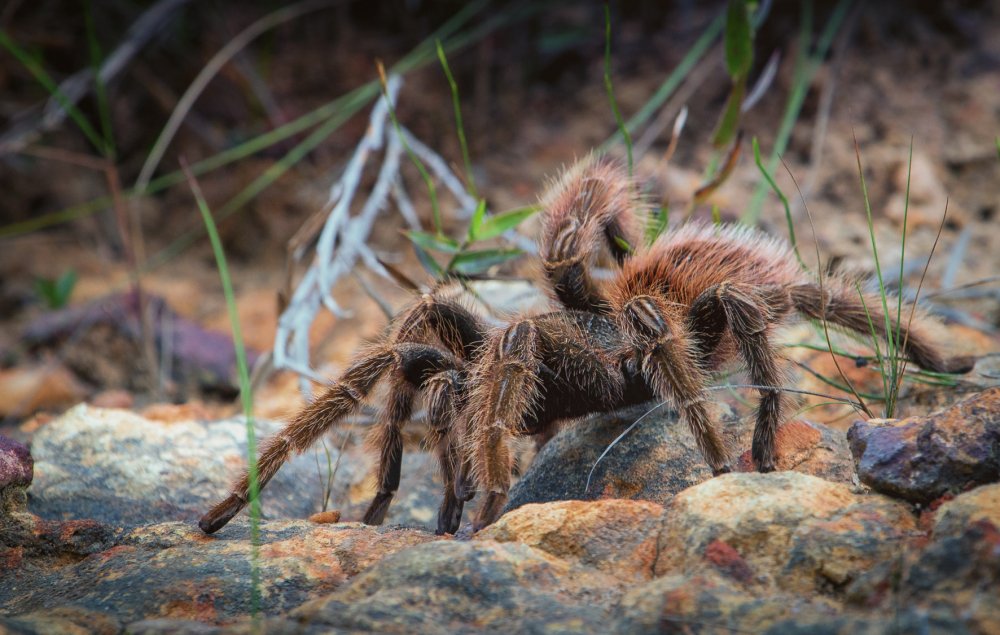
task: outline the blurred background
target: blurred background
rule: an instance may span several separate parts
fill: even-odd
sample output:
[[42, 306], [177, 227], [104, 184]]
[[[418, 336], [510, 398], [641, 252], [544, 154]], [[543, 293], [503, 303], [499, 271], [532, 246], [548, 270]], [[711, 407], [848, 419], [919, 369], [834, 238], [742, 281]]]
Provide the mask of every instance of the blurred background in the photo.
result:
[[[331, 211], [362, 221], [340, 227], [324, 257], [342, 260], [324, 307], [316, 290], [295, 323], [300, 330], [291, 358], [325, 376], [335, 375], [362, 341], [375, 338], [416, 286], [430, 286], [460, 253], [466, 277], [532, 280], [537, 197], [562, 168], [598, 148], [630, 162], [658, 219], [672, 225], [689, 218], [744, 222], [786, 238], [793, 227], [807, 266], [835, 269], [870, 275], [876, 271], [871, 235], [891, 285], [912, 296], [919, 285], [927, 306], [949, 324], [948, 343], [956, 353], [997, 350], [1000, 178], [1000, 9], [988, 1], [610, 2], [251, 2], [7, 0], [0, 11], [0, 418], [22, 436], [47, 415], [80, 401], [202, 418], [235, 412], [237, 385], [231, 331], [218, 268], [194, 194], [198, 185], [218, 223], [250, 362], [257, 366], [255, 399], [258, 416], [281, 417], [302, 404], [297, 374], [265, 372], [283, 312], [316, 258], [314, 248]], [[470, 217], [481, 199], [489, 217], [523, 221], [485, 239], [469, 240]], [[404, 129], [412, 134], [395, 170], [385, 166], [391, 136]], [[390, 172], [391, 193], [366, 216], [365, 207], [383, 169]], [[400, 77], [391, 117], [371, 110]], [[811, 372], [834, 375], [821, 359], [802, 359]], [[384, 134], [383, 144], [364, 148], [375, 128]], [[439, 202], [433, 203], [420, 168], [427, 170]], [[770, 174], [789, 203], [784, 206], [764, 175]], [[378, 60], [387, 68], [388, 87], [379, 82]]]

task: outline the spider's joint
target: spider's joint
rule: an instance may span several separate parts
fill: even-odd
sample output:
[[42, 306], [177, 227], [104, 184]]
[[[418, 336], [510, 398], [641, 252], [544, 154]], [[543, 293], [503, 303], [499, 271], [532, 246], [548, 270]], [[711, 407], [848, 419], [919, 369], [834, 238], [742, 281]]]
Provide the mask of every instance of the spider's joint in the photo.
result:
[[662, 315], [656, 299], [649, 295], [638, 295], [629, 300], [623, 307], [622, 312], [631, 325], [637, 327], [646, 334], [651, 335], [665, 332], [668, 328], [667, 324]]

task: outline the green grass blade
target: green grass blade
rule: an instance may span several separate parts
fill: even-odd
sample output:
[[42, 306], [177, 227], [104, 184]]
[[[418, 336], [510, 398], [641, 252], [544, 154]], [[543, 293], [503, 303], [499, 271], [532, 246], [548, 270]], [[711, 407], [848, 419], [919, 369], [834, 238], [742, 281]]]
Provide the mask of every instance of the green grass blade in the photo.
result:
[[[775, 173], [781, 156], [785, 153], [793, 130], [803, 106], [813, 79], [821, 66], [834, 37], [845, 19], [853, 0], [839, 0], [825, 26], [812, 55], [809, 52], [811, 25], [811, 2], [803, 2], [803, 17], [798, 58], [792, 86], [776, 137], [774, 146], [768, 165], [768, 172]], [[765, 196], [769, 187], [767, 183], [760, 182], [754, 192], [741, 221], [746, 224], [756, 225], [760, 217]]]
[[[694, 67], [704, 56], [714, 41], [718, 38], [722, 31], [725, 23], [725, 13], [720, 13], [709, 25], [691, 47], [674, 70], [668, 76], [653, 95], [626, 123], [626, 129], [632, 135], [651, 118], [663, 105], [686, 78]], [[620, 138], [620, 132], [614, 134], [600, 146], [599, 151], [603, 152], [608, 150]]]
[[808, 269], [799, 252], [789, 202], [783, 192], [774, 180], [770, 173], [763, 164], [757, 137], [753, 137], [752, 142], [752, 147], [755, 163], [765, 180], [769, 185], [782, 203], [784, 210], [789, 233], [789, 240], [798, 261], [804, 270]]
[[476, 187], [470, 156], [463, 124], [458, 86], [449, 67], [445, 53], [438, 38], [436, 42], [436, 49], [439, 60], [448, 81], [451, 93], [458, 137], [465, 166], [470, 193], [475, 198], [479, 197]]
[[34, 77], [67, 113], [81, 131], [95, 148], [103, 154], [104, 150], [104, 143], [100, 137], [83, 114], [66, 96], [58, 87], [56, 83], [40, 64], [10, 38], [4, 30], [0, 29], [0, 44], [12, 54]]
[[620, 133], [626, 146], [628, 171], [629, 176], [633, 176], [633, 156], [631, 136], [620, 112], [614, 93], [611, 77], [611, 27], [610, 8], [608, 3], [604, 4], [605, 26], [604, 82], [613, 114]]
[[100, 69], [102, 64], [103, 56], [96, 34], [90, 2], [86, 3], [85, 18], [89, 52], [101, 127], [104, 142], [102, 153], [109, 161], [114, 162], [117, 155], [112, 127], [110, 109], [107, 98], [106, 87], [100, 76]]
[[259, 477], [256, 466], [257, 448], [254, 426], [253, 407], [249, 370], [232, 284], [222, 243], [212, 214], [193, 174], [184, 163], [182, 167], [195, 198], [211, 243], [222, 284], [231, 326], [239, 379], [241, 400], [246, 424], [249, 485], [249, 510], [251, 526], [251, 611], [255, 620], [260, 612], [261, 602], [260, 549], [260, 522]]

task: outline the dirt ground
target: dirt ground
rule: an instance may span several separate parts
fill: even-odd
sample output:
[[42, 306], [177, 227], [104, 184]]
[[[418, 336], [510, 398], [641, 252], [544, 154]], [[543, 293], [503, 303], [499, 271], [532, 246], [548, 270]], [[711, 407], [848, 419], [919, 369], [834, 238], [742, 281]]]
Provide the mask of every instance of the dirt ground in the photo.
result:
[[[1000, 156], [1000, 12], [993, 2], [901, 2], [853, 3], [810, 85], [775, 179], [789, 198], [803, 257], [814, 268], [817, 247], [824, 267], [870, 275], [875, 269], [857, 160], [868, 189], [881, 265], [890, 279], [898, 276], [909, 163], [911, 167], [904, 291], [917, 290], [927, 256], [942, 230], [920, 292], [947, 327], [939, 330], [945, 347], [958, 354], [996, 353], [1000, 320]], [[53, 413], [81, 400], [107, 405], [157, 409], [164, 416], [213, 416], [236, 411], [233, 371], [208, 379], [197, 371], [163, 370], [163, 351], [150, 350], [149, 336], [126, 337], [122, 321], [90, 327], [77, 314], [70, 328], [25, 335], [58, 313], [37, 285], [74, 271], [70, 310], [133, 289], [137, 266], [142, 295], [162, 298], [174, 316], [208, 332], [230, 332], [215, 262], [189, 188], [183, 183], [135, 201], [141, 232], [107, 205], [88, 215], [35, 230], [26, 223], [109, 194], [106, 171], [81, 164], [80, 156], [102, 160], [71, 121], [66, 121], [0, 160], [0, 415], [9, 434], [28, 436], [40, 413]], [[557, 171], [606, 141], [616, 130], [603, 79], [603, 6], [556, 2], [524, 18], [513, 18], [527, 4], [510, 3], [484, 9], [467, 30], [504, 16], [511, 21], [448, 56], [459, 87], [477, 186], [493, 211], [531, 205]], [[224, 67], [197, 100], [157, 173], [173, 172], [182, 157], [193, 164], [297, 117], [377, 77], [375, 59], [394, 63], [464, 4], [399, 2], [364, 8], [356, 3], [338, 3], [270, 30]], [[246, 343], [260, 353], [273, 345], [289, 238], [327, 201], [327, 192], [365, 131], [368, 105], [292, 168], [221, 224]], [[116, 152], [111, 173], [128, 189], [180, 96], [210, 58], [246, 26], [276, 8], [272, 2], [183, 6], [106, 88]], [[709, 163], [719, 158], [710, 140], [730, 87], [719, 40], [653, 120], [667, 124], [636, 162], [636, 172], [651, 183], [650, 199], [670, 202], [674, 223], [685, 213]], [[677, 65], [725, 3], [612, 2], [612, 78], [623, 116], [636, 113]], [[708, 219], [715, 205], [724, 220], [740, 220], [761, 179], [749, 148], [756, 136], [765, 155], [770, 155], [795, 79], [804, 5], [776, 1], [755, 39], [754, 79], [776, 54], [778, 73], [760, 100], [743, 117], [742, 157], [726, 183], [691, 215]], [[12, 2], [0, 11], [0, 29], [43, 64], [57, 82], [87, 66], [88, 32], [77, 2]], [[436, 60], [405, 75], [397, 118], [463, 173], [448, 85]], [[332, 294], [352, 317], [321, 316], [312, 332], [313, 363], [323, 375], [337, 372], [361, 342], [378, 336], [387, 318], [354, 277], [345, 277]], [[302, 134], [199, 177], [209, 205], [217, 210], [306, 136]], [[0, 54], [0, 131], [10, 132], [47, 92], [8, 51]], [[406, 226], [398, 212], [389, 208], [377, 222], [369, 242], [376, 254], [423, 283], [429, 282], [401, 231]], [[131, 3], [94, 4], [94, 34], [107, 56], [142, 10]], [[256, 392], [257, 414], [281, 417], [301, 404], [294, 375], [280, 372]], [[765, 231], [787, 238], [784, 210], [769, 192], [759, 224]], [[409, 292], [364, 270], [359, 274], [394, 308], [406, 302]], [[412, 164], [402, 169], [425, 228], [430, 226], [430, 206]], [[675, 114], [686, 104], [689, 116], [670, 165], [662, 164]], [[813, 2], [812, 43], [840, 3]], [[451, 198], [443, 197], [445, 232], [456, 237], [465, 230]], [[836, 377], [827, 358], [788, 348], [791, 357]], [[499, 271], [504, 275], [533, 276], [531, 254]], [[189, 230], [198, 240], [164, 261], [159, 257]], [[88, 95], [79, 109], [99, 129], [99, 102]], [[840, 421], [853, 412], [840, 406], [805, 415]], [[830, 391], [798, 368], [797, 385]], [[788, 341], [815, 341], [815, 332], [796, 327]], [[869, 369], [853, 369], [861, 382], [878, 387]], [[533, 237], [537, 222], [531, 218], [519, 230]]]

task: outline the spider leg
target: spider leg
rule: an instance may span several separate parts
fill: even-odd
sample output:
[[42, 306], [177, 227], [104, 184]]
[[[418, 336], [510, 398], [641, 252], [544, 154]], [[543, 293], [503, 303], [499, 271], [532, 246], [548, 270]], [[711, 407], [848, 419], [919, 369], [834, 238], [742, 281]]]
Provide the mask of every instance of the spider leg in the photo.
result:
[[[256, 466], [259, 489], [263, 489], [294, 451], [301, 452], [310, 446], [333, 425], [358, 409], [363, 399], [380, 379], [395, 365], [396, 360], [392, 347], [388, 345], [382, 345], [364, 352], [351, 364], [341, 377], [311, 404], [298, 413], [279, 433], [264, 442]], [[226, 525], [248, 502], [250, 489], [249, 474], [245, 473], [234, 485], [229, 496], [214, 507], [200, 519], [199, 526], [205, 533], [212, 534]]]
[[566, 173], [543, 200], [544, 211], [540, 253], [546, 275], [556, 297], [567, 309], [603, 313], [609, 313], [609, 303], [589, 273], [590, 263], [603, 246], [607, 247], [620, 265], [638, 245], [640, 234], [636, 211], [639, 206], [635, 193], [636, 189], [622, 166], [608, 159], [592, 159], [583, 162]]
[[752, 445], [752, 458], [759, 472], [775, 471], [776, 435], [780, 424], [783, 399], [779, 389], [782, 377], [777, 355], [768, 338], [769, 325], [788, 312], [791, 307], [787, 292], [772, 288], [757, 290], [738, 284], [724, 283], [708, 288], [693, 303], [689, 318], [692, 328], [698, 332], [703, 343], [717, 342], [727, 326], [733, 335], [740, 355], [746, 365], [751, 383], [761, 386]]
[[488, 343], [477, 366], [475, 386], [469, 396], [467, 431], [470, 457], [476, 481], [485, 491], [485, 499], [473, 524], [476, 531], [490, 524], [499, 517], [506, 502], [511, 479], [511, 457], [508, 443], [511, 435], [523, 433], [524, 423], [531, 413], [539, 397], [539, 335], [537, 326], [529, 319], [510, 325]]
[[458, 432], [456, 427], [459, 397], [462, 393], [464, 381], [461, 373], [455, 369], [438, 373], [429, 379], [426, 386], [427, 392], [428, 415], [432, 425], [429, 440], [437, 455], [444, 484], [444, 495], [438, 514], [437, 535], [454, 534], [459, 529], [466, 498], [460, 497], [456, 491], [456, 484], [463, 460], [459, 451]]
[[[419, 391], [430, 387], [433, 378], [446, 371], [457, 371], [461, 363], [450, 354], [435, 347], [423, 344], [406, 343], [397, 345], [395, 351], [396, 363], [392, 375], [392, 388], [388, 402], [381, 415], [378, 423], [372, 430], [368, 440], [368, 446], [379, 452], [380, 456], [377, 474], [378, 490], [363, 518], [364, 524], [375, 525], [382, 524], [389, 506], [399, 486], [402, 460], [402, 428], [411, 417], [414, 401]], [[446, 487], [446, 497], [451, 488]]]
[[[916, 319], [909, 325], [901, 325], [891, 314], [889, 321], [891, 329], [886, 328], [886, 318], [881, 298], [868, 294], [860, 296], [856, 290], [843, 280], [831, 280], [822, 287], [812, 283], [796, 285], [790, 288], [793, 305], [799, 312], [813, 319], [824, 320], [862, 334], [870, 334], [873, 328], [878, 336], [884, 339], [893, 337], [903, 344], [903, 353], [923, 369], [936, 372], [963, 373], [970, 371], [976, 362], [973, 357], [957, 357], [945, 359], [932, 343], [930, 338], [922, 332]], [[906, 312], [912, 311], [913, 307], [908, 305]]]
[[621, 307], [620, 320], [634, 347], [634, 353], [638, 358], [640, 371], [657, 395], [671, 401], [678, 409], [690, 428], [700, 450], [715, 474], [728, 472], [729, 451], [718, 432], [706, 406], [709, 401], [705, 389], [707, 378], [696, 358], [697, 342], [673, 308], [661, 298], [651, 295], [637, 295], [625, 301]]

